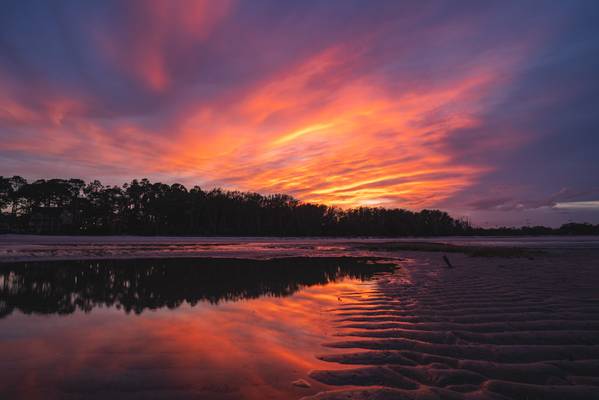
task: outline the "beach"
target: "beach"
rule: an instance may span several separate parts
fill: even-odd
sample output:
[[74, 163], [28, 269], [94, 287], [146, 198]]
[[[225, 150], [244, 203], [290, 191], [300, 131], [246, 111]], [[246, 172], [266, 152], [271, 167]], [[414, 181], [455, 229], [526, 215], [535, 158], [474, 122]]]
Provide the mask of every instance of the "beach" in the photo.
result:
[[593, 399], [599, 394], [599, 252], [594, 239], [446, 239], [408, 240], [378, 239], [158, 238], [12, 237], [0, 239], [1, 314], [0, 319], [0, 369], [6, 378], [0, 385], [0, 394], [12, 398], [111, 398], [301, 399]]

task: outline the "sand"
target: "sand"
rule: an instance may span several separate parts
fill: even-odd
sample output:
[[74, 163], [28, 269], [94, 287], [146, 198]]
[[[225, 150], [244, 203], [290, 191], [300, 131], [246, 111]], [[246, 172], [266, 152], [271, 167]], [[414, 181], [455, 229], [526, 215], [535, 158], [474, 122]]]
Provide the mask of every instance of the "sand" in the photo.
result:
[[447, 268], [439, 253], [401, 253], [407, 259], [395, 275], [382, 277], [371, 293], [345, 293], [335, 309], [337, 332], [336, 340], [323, 344], [332, 352], [319, 355], [321, 359], [331, 363], [331, 370], [312, 371], [309, 377], [322, 383], [340, 387], [305, 399], [599, 399], [599, 251], [553, 251], [536, 258], [477, 258], [459, 254], [450, 254], [453, 269]]

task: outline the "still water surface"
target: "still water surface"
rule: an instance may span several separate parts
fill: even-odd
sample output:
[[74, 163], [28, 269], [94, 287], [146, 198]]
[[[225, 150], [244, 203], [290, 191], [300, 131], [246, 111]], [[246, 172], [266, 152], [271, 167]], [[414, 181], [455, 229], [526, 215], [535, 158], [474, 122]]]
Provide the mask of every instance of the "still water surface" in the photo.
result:
[[[300, 398], [323, 390], [327, 387], [307, 378], [308, 371], [325, 366], [315, 356], [323, 351], [322, 344], [334, 334], [327, 309], [333, 307], [346, 296], [360, 292], [365, 297], [376, 276], [393, 272], [393, 264], [374, 264], [364, 259], [322, 258], [293, 258], [273, 260], [195, 259], [63, 261], [0, 264], [0, 398], [15, 399], [123, 398], [278, 399]], [[301, 387], [291, 383], [299, 379], [305, 379], [311, 387]]]

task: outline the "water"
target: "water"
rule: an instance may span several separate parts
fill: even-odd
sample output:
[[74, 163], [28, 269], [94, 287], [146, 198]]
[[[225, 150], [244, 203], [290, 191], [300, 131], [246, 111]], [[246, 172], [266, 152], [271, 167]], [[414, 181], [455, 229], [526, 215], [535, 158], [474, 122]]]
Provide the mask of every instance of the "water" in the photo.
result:
[[337, 305], [346, 293], [366, 290], [375, 275], [393, 271], [393, 264], [373, 264], [363, 260], [322, 258], [260, 261], [223, 259], [217, 260], [172, 259], [158, 260], [112, 260], [8, 263], [0, 264], [0, 398], [20, 399], [111, 398], [289, 399], [317, 393], [326, 387], [312, 380], [309, 388], [292, 385], [295, 380], [306, 379], [309, 371], [324, 366], [315, 356], [323, 351], [321, 344], [333, 335], [328, 309]]

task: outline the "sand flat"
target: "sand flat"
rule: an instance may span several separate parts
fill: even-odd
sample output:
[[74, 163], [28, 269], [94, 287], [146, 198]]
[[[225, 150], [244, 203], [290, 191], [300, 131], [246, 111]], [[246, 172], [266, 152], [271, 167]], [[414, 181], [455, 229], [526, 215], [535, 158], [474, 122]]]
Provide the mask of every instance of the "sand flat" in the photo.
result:
[[[320, 393], [311, 399], [599, 399], [599, 251], [587, 249], [575, 251], [551, 251], [535, 258], [480, 258], [457, 254], [449, 256], [455, 268], [446, 268], [439, 253], [401, 253], [405, 260], [393, 276], [382, 276], [367, 297], [351, 297], [330, 311], [336, 315], [335, 323], [338, 329], [334, 340], [323, 344], [325, 349], [319, 358], [332, 364], [330, 369], [311, 371], [310, 378], [340, 389]], [[328, 354], [326, 348], [336, 349]]]

